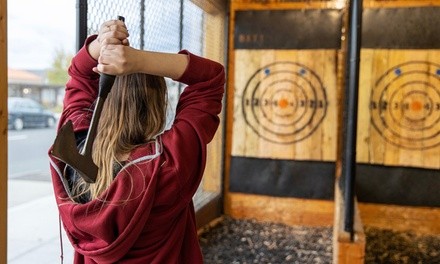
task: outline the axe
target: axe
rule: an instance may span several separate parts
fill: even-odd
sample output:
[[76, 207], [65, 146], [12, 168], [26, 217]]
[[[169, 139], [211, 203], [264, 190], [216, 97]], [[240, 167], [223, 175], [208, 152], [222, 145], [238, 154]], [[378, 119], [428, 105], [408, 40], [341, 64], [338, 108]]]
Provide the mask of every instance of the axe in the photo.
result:
[[[80, 176], [88, 183], [95, 183], [99, 167], [94, 162], [92, 158], [92, 148], [97, 132], [99, 121], [103, 106], [109, 92], [110, 92], [115, 80], [116, 76], [100, 73], [98, 96], [85, 142], [84, 147], [80, 153], [78, 149], [74, 133], [72, 121], [70, 120], [60, 128], [54, 142], [51, 154], [57, 159], [65, 163], [77, 171]], [[118, 20], [125, 21], [124, 17], [118, 15]]]

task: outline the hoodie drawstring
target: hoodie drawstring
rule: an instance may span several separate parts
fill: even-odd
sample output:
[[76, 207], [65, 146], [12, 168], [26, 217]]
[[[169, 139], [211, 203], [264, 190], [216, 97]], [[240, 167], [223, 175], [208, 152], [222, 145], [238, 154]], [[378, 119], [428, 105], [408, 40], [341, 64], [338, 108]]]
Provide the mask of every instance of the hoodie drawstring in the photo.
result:
[[61, 217], [59, 214], [59, 233], [60, 249], [60, 260], [61, 262], [59, 263], [63, 264], [64, 263], [63, 260], [64, 256], [63, 247], [62, 230], [62, 226]]

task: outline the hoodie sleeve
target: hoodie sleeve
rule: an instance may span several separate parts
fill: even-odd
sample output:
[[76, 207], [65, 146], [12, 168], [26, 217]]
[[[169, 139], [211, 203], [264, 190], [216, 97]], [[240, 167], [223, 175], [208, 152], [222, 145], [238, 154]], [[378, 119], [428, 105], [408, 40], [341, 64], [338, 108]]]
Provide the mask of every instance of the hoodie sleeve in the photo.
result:
[[225, 77], [224, 67], [220, 64], [211, 60], [197, 56], [183, 49], [180, 54], [187, 54], [189, 57], [189, 63], [184, 73], [177, 81], [186, 84], [187, 86], [181, 95], [176, 110], [176, 116], [172, 128], [164, 136], [164, 143], [167, 145], [175, 167], [177, 177], [182, 189], [182, 194], [184, 197], [184, 201], [191, 199], [197, 189], [202, 177], [204, 171], [206, 159], [206, 146], [211, 141], [217, 130], [220, 120], [218, 116], [222, 109], [222, 100], [224, 91]]
[[90, 56], [86, 48], [88, 44], [98, 37], [94, 35], [88, 38], [83, 46], [72, 60], [71, 64], [68, 70], [69, 77], [70, 77], [66, 85], [63, 111], [61, 117], [60, 116], [59, 128], [69, 120], [71, 120], [74, 127], [74, 131], [79, 131], [88, 129], [93, 112], [93, 105], [97, 97], [99, 81], [99, 75], [91, 70], [98, 64], [97, 61]]

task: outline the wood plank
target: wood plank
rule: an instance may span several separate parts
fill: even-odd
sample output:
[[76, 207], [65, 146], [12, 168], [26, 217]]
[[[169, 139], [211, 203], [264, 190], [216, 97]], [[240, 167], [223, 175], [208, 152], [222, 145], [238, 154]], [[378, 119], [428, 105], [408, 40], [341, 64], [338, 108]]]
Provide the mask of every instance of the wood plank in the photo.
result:
[[204, 43], [203, 47], [204, 57], [217, 61], [223, 64], [226, 62], [225, 48], [226, 46], [225, 40], [227, 33], [225, 32], [226, 14], [225, 12], [221, 12], [214, 14], [204, 13]]
[[[341, 190], [339, 186], [341, 179], [343, 166], [343, 135], [344, 123], [343, 116], [345, 97], [344, 87], [346, 87], [346, 73], [348, 65], [346, 65], [347, 57], [347, 39], [343, 36], [342, 43], [342, 51], [338, 53], [338, 62], [339, 64], [337, 74], [338, 94], [339, 102], [341, 102], [337, 108], [337, 119], [335, 119], [337, 124], [337, 141], [338, 139], [337, 149], [335, 175], [334, 198], [335, 204], [333, 230], [333, 264], [363, 264], [365, 259], [365, 248], [366, 242], [362, 224], [357, 207], [357, 202], [354, 206], [355, 211], [353, 225], [354, 232], [353, 241], [351, 241], [350, 234], [344, 231], [344, 218], [345, 204], [341, 194]], [[369, 104], [369, 101], [364, 101], [365, 92], [370, 90], [361, 87], [368, 84], [371, 78], [363, 73], [364, 68], [371, 69], [372, 60], [367, 60], [372, 56], [361, 51], [359, 84], [358, 91], [358, 102], [360, 106], [358, 109], [358, 126], [357, 147], [358, 159], [369, 155], [364, 152], [360, 153], [359, 147], [360, 143], [365, 144], [365, 135], [363, 130], [366, 129], [361, 124], [369, 123], [369, 116], [363, 116], [361, 111], [362, 107]], [[348, 12], [345, 12], [344, 19], [344, 25], [348, 24]], [[363, 60], [367, 57], [366, 61]]]
[[335, 184], [335, 208], [333, 232], [333, 264], [363, 264], [365, 261], [365, 256], [366, 238], [359, 211], [357, 202], [355, 203], [354, 224], [353, 228], [354, 230], [354, 237], [352, 242], [350, 238], [350, 234], [344, 231], [344, 216], [343, 216], [345, 205], [342, 197], [340, 188]]
[[[402, 135], [404, 131], [399, 125], [402, 120], [402, 115], [395, 117], [392, 115], [391, 111], [395, 112], [393, 104], [397, 102], [402, 102], [403, 98], [403, 94], [395, 90], [404, 83], [399, 79], [397, 74], [390, 74], [390, 80], [387, 83], [391, 85], [379, 85], [380, 89], [386, 90], [383, 99], [387, 101], [388, 103], [387, 109], [383, 111], [383, 115], [382, 117], [385, 121], [388, 127], [388, 131], [392, 131], [397, 134], [393, 137], [391, 133], [387, 133], [389, 137], [395, 138], [393, 140], [394, 144], [390, 144], [388, 140], [384, 140], [386, 151], [384, 154], [384, 165], [399, 165], [399, 160], [401, 149], [402, 148], [395, 145], [399, 141], [398, 136], [397, 135]], [[405, 53], [396, 53], [395, 50], [389, 50], [388, 53], [387, 70], [392, 70], [392, 68], [401, 63], [401, 62], [405, 57]], [[381, 76], [374, 76], [374, 80], [376, 80]], [[393, 77], [396, 80], [391, 80]], [[377, 89], [379, 87], [372, 87]], [[393, 87], [397, 87], [394, 90]], [[397, 108], [401, 108], [398, 105]], [[381, 132], [385, 134], [385, 131]]]
[[[370, 145], [369, 149], [370, 153], [369, 152], [370, 163], [375, 164], [384, 164], [385, 154], [386, 150], [386, 144], [384, 144], [383, 138], [376, 129], [372, 126], [370, 126], [370, 142], [369, 140]], [[388, 50], [374, 50], [373, 54], [372, 76], [371, 81], [368, 87], [370, 91], [374, 88], [376, 78], [373, 76], [380, 76], [388, 70]], [[378, 107], [378, 100], [372, 99], [370, 95], [370, 101], [375, 100], [376, 106], [374, 107]], [[372, 118], [375, 118], [373, 115]], [[379, 118], [377, 115], [376, 118]]]
[[359, 98], [358, 139], [357, 143], [358, 151], [358, 162], [365, 162], [373, 164], [381, 164], [391, 166], [406, 166], [426, 168], [440, 168], [438, 157], [440, 146], [436, 128], [440, 119], [440, 106], [438, 111], [436, 106], [440, 100], [440, 94], [438, 89], [440, 82], [437, 71], [440, 64], [438, 60], [439, 51], [419, 50], [376, 50], [362, 49]]
[[[440, 143], [439, 146], [425, 150], [425, 153], [423, 161], [423, 167], [430, 168], [435, 168], [440, 169]], [[433, 101], [434, 103], [432, 107], [433, 112], [433, 116], [440, 116], [440, 93], [434, 93], [434, 89], [429, 89], [429, 97], [434, 99]], [[440, 65], [440, 50], [429, 50], [428, 53], [427, 60], [436, 63]], [[435, 77], [431, 75], [428, 79], [428, 83], [433, 83], [437, 81], [437, 84], [440, 77], [440, 72], [439, 74], [440, 66], [439, 68], [433, 65], [432, 65], [428, 72], [438, 73]], [[440, 83], [437, 87], [437, 91], [440, 91]], [[440, 123], [437, 123], [436, 127], [440, 127]], [[431, 123], [431, 120], [427, 121]], [[440, 138], [439, 141], [440, 142]]]
[[440, 235], [440, 208], [428, 207], [420, 207], [402, 206], [378, 204], [366, 203], [359, 203], [359, 209], [361, 218], [364, 226], [369, 226], [397, 231], [411, 231], [419, 234]]
[[[345, 1], [336, 0], [334, 1], [319, 0], [309, 1], [306, 3], [302, 3], [299, 1], [296, 3], [288, 2], [281, 0], [263, 0], [265, 1], [257, 0], [231, 0], [230, 3], [235, 6], [235, 9], [266, 9], [270, 7], [272, 9], [299, 8], [343, 8], [345, 5]], [[364, 8], [394, 8], [407, 7], [440, 6], [440, 0], [372, 0], [363, 0], [363, 4]]]
[[322, 77], [328, 84], [334, 84], [333, 88], [327, 86], [327, 98], [328, 102], [326, 120], [322, 124], [322, 128], [323, 132], [322, 137], [322, 147], [320, 148], [322, 153], [321, 160], [326, 161], [335, 161], [336, 159], [337, 146], [338, 116], [338, 106], [340, 101], [338, 99], [341, 89], [339, 77], [340, 72], [339, 71], [338, 61], [339, 52], [332, 50], [326, 50], [323, 56], [324, 59]]
[[370, 49], [361, 49], [360, 70], [359, 78], [358, 101], [358, 111], [357, 134], [357, 161], [362, 163], [366, 163], [370, 162], [370, 135], [371, 125], [370, 104], [371, 88], [373, 84], [372, 75], [373, 60], [374, 50]]
[[337, 250], [334, 254], [334, 258], [337, 258], [332, 262], [335, 264], [361, 264], [365, 263], [365, 244], [360, 242], [352, 243], [353, 242], [343, 241], [338, 241]]
[[396, 1], [392, 0], [385, 1], [387, 0], [364, 0], [363, 3], [364, 8], [392, 8], [411, 7], [436, 6], [440, 6], [440, 1], [438, 0], [400, 0]]
[[[307, 160], [335, 160], [336, 144], [337, 93], [335, 72], [337, 68], [336, 61], [337, 54], [335, 50], [234, 50], [236, 62], [234, 66], [234, 110], [232, 135], [232, 155], [250, 157]], [[326, 153], [326, 158], [324, 158], [324, 145]], [[322, 144], [325, 138], [326, 145]]]
[[[207, 192], [215, 192], [219, 193], [221, 189], [222, 169], [223, 164], [222, 163], [223, 158], [221, 154], [223, 152], [223, 148], [225, 109], [225, 105], [220, 116], [220, 125], [212, 141], [208, 144], [207, 153], [207, 162], [202, 183], [203, 190]], [[225, 46], [224, 40], [226, 35], [224, 28], [225, 16], [225, 12], [218, 11], [213, 14], [205, 13], [204, 16], [204, 46], [203, 48], [204, 56], [225, 65], [226, 60], [224, 52]]]
[[[325, 61], [330, 61], [330, 65], [325, 65], [330, 68], [333, 68], [333, 72], [335, 72], [335, 64], [331, 63], [331, 59], [326, 60], [324, 55], [326, 50], [299, 50], [298, 53], [298, 62], [304, 65], [315, 72], [321, 79], [324, 85], [329, 89], [326, 90], [334, 91], [335, 82], [332, 84], [326, 82], [328, 81], [323, 79], [323, 70]], [[297, 149], [298, 150], [302, 150], [303, 154], [296, 159], [305, 160], [322, 160], [322, 149], [324, 146], [322, 143], [322, 122], [314, 131], [311, 135], [295, 144]], [[300, 87], [313, 87], [304, 82]], [[336, 144], [335, 142], [331, 142], [329, 145], [330, 148]], [[325, 118], [326, 121], [328, 121], [328, 114]], [[309, 112], [313, 108], [307, 108]], [[337, 102], [331, 102], [332, 105]]]
[[[412, 149], [410, 150], [405, 147], [411, 145], [403, 138], [412, 138], [411, 127], [417, 128], [423, 126], [423, 124], [410, 124], [415, 122], [407, 122], [405, 116], [412, 116], [404, 113], [408, 113], [423, 112], [423, 108], [415, 110], [410, 106], [408, 110], [399, 110], [406, 104], [411, 102], [405, 98], [409, 92], [408, 89], [413, 89], [424, 90], [424, 87], [419, 87], [422, 85], [411, 85], [412, 87], [406, 88], [408, 83], [415, 82], [426, 82], [427, 76], [420, 74], [406, 74], [406, 72], [413, 71], [420, 71], [427, 72], [427, 65], [418, 64], [410, 69], [407, 67], [401, 67], [393, 71], [402, 70], [401, 75], [393, 74], [395, 79], [390, 81], [388, 87], [388, 95], [389, 107], [386, 114], [386, 121], [388, 125], [395, 134], [392, 145], [387, 140], [387, 151], [385, 154], [385, 165], [412, 166], [422, 166], [423, 162], [423, 149]], [[390, 50], [388, 66], [391, 70], [398, 65], [413, 61], [426, 61], [428, 54], [424, 51], [396, 50]], [[414, 103], [420, 103], [415, 101], [411, 100]]]
[[337, 0], [331, 1], [322, 0], [308, 1], [288, 2], [281, 0], [230, 0], [231, 9], [236, 10], [251, 10], [249, 9], [258, 10], [267, 10], [298, 9], [315, 9], [328, 8], [339, 9], [344, 7], [344, 1]]
[[204, 10], [206, 13], [211, 14], [217, 14], [221, 12], [222, 14], [226, 9], [226, 1], [222, 0], [191, 0], [191, 2], [192, 2]]
[[223, 196], [227, 197], [229, 192], [230, 178], [230, 168], [232, 148], [232, 142], [234, 114], [234, 107], [235, 85], [234, 87], [235, 79], [235, 53], [233, 48], [234, 46], [234, 37], [235, 15], [235, 11], [231, 5], [230, 10], [230, 16], [228, 26], [229, 26], [228, 43], [227, 59], [228, 63], [227, 68], [228, 74], [226, 82], [226, 114], [225, 141], [224, 164], [224, 180], [223, 184], [224, 188]]
[[7, 177], [7, 171], [8, 167], [7, 160], [7, 94], [8, 89], [7, 82], [7, 9], [7, 0], [0, 0], [0, 76], [2, 76], [0, 79], [0, 263], [7, 263]]
[[208, 146], [207, 151], [207, 162], [204, 174], [202, 183], [203, 191], [210, 192], [220, 192], [221, 188], [220, 189], [221, 184], [222, 168], [222, 159], [221, 155], [223, 147], [223, 141], [222, 143], [223, 136], [222, 127], [220, 127], [213, 140]]
[[236, 61], [234, 67], [235, 71], [234, 72], [235, 79], [234, 86], [234, 100], [232, 101], [234, 105], [233, 128], [232, 134], [230, 134], [233, 138], [233, 144], [232, 155], [247, 156], [251, 153], [256, 154], [260, 152], [260, 148], [258, 138], [252, 128], [247, 125], [242, 110], [242, 95], [246, 87], [247, 78], [252, 75], [255, 70], [255, 68], [262, 64], [262, 56], [256, 51], [236, 51], [235, 54]]
[[333, 201], [318, 200], [274, 197], [258, 195], [235, 193], [228, 192], [225, 198], [225, 213], [230, 216], [237, 219], [254, 219], [260, 221], [265, 221], [281, 223], [293, 226], [297, 225], [304, 226], [332, 226], [334, 214], [334, 205]]

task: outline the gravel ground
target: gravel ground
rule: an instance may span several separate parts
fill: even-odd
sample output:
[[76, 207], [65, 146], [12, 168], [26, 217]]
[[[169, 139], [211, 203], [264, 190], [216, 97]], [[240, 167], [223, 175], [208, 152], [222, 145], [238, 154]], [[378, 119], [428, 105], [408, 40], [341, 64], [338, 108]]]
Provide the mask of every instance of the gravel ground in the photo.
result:
[[[214, 228], [208, 228], [200, 234], [200, 243], [206, 264], [247, 264], [254, 263], [269, 264], [296, 263], [305, 264], [332, 263], [332, 228], [293, 227], [280, 224], [260, 222], [252, 220], [238, 220], [225, 217]], [[379, 264], [383, 263], [402, 264], [431, 264], [440, 263], [440, 236], [423, 236], [410, 233], [390, 231], [367, 227], [365, 229], [367, 240], [365, 260], [365, 264]]]
[[440, 264], [440, 235], [419, 235], [409, 232], [394, 232], [390, 230], [384, 230], [370, 227], [366, 227], [365, 230], [367, 242], [366, 249], [365, 263], [386, 263], [392, 264], [396, 263], [407, 264]]
[[293, 227], [280, 224], [268, 223], [263, 223], [252, 220], [236, 220], [229, 218], [225, 218], [220, 223], [213, 228], [204, 232], [200, 236], [200, 242], [206, 264], [230, 264], [271, 263], [275, 264], [284, 263], [331, 263], [332, 259], [332, 228], [315, 228]]

